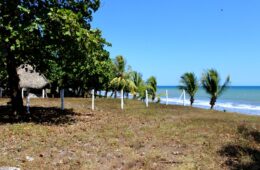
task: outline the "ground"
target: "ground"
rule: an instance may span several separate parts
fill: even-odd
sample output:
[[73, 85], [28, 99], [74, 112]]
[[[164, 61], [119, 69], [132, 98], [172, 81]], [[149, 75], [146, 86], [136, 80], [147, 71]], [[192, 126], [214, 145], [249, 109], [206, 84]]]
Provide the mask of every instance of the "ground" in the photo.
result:
[[120, 110], [120, 101], [116, 99], [96, 99], [96, 111], [91, 110], [91, 100], [79, 98], [65, 98], [65, 111], [59, 111], [60, 99], [32, 99], [31, 115], [23, 121], [11, 121], [8, 116], [9, 109], [6, 105], [9, 99], [0, 99], [0, 118], [0, 166], [14, 166], [23, 169], [174, 169], [186, 170], [193, 169], [254, 169], [260, 169], [260, 116], [251, 116], [179, 106], [167, 106], [159, 104], [150, 104], [148, 109], [141, 101], [126, 100], [125, 110]]

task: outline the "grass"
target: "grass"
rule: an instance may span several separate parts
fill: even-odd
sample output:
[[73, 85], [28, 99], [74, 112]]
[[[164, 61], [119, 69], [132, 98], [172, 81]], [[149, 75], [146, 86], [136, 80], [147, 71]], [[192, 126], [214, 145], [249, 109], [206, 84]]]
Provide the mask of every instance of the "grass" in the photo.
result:
[[[23, 169], [178, 169], [182, 170], [197, 169], [260, 169], [260, 116], [251, 116], [179, 106], [167, 106], [159, 104], [150, 104], [148, 109], [141, 101], [126, 100], [125, 110], [120, 110], [120, 101], [112, 99], [96, 99], [96, 111], [91, 111], [91, 99], [71, 98], [65, 98], [65, 111], [59, 111], [60, 99], [31, 99], [31, 117], [22, 122], [11, 122], [7, 116], [9, 109], [6, 105], [8, 99], [0, 99], [0, 118], [0, 166], [14, 166]], [[29, 161], [30, 156], [33, 160]]]

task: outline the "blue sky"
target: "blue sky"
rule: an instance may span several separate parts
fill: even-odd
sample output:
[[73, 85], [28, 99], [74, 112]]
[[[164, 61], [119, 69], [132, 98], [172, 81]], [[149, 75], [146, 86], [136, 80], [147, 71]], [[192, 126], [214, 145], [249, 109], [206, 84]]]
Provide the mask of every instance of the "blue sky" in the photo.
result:
[[112, 47], [108, 48], [113, 59], [118, 55], [123, 55], [126, 59], [128, 64], [132, 66], [132, 69], [142, 73], [145, 80], [152, 75], [156, 76], [159, 85], [178, 85], [180, 77], [184, 72], [194, 72], [199, 78], [205, 69], [214, 68], [218, 70], [223, 80], [227, 75], [231, 76], [232, 85], [260, 85], [260, 0], [165, 0], [161, 1], [151, 0], [102, 0], [101, 8], [94, 15], [92, 27], [101, 29], [105, 38], [112, 43]]

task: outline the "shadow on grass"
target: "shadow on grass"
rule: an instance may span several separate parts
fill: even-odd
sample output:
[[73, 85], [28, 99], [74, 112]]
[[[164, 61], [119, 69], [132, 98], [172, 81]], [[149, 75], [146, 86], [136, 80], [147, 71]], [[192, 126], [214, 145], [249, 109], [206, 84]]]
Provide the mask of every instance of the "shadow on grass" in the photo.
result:
[[258, 143], [260, 143], [260, 131], [257, 131], [256, 129], [245, 127], [244, 125], [240, 125], [238, 128], [238, 133], [242, 134], [244, 138], [248, 139], [253, 140]]
[[[230, 145], [225, 145], [219, 152], [220, 156], [225, 156], [227, 159], [225, 163], [231, 170], [260, 170], [260, 151], [256, 148], [247, 146], [243, 146], [240, 144], [228, 144]], [[259, 143], [260, 132], [254, 129], [248, 128], [244, 126], [239, 126], [238, 129], [238, 133], [245, 139], [250, 141], [251, 142]]]
[[47, 107], [49, 108], [41, 107], [31, 107], [30, 110], [30, 114], [26, 114], [22, 116], [14, 116], [10, 114], [12, 109], [8, 106], [0, 106], [0, 124], [11, 123], [26, 123], [30, 122], [38, 124], [60, 125], [65, 124], [71, 124], [75, 123], [75, 115], [78, 115], [71, 109], [66, 109], [62, 111], [60, 108], [54, 107]]

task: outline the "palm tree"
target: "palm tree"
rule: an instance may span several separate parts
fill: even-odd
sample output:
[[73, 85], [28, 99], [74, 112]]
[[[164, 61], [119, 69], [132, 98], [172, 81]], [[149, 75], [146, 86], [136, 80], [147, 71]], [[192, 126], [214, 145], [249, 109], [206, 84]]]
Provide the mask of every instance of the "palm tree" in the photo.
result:
[[194, 97], [198, 89], [199, 84], [197, 78], [194, 73], [188, 73], [190, 72], [183, 74], [181, 77], [181, 82], [180, 80], [181, 86], [180, 84], [179, 88], [186, 91], [190, 96], [190, 105], [192, 106], [194, 102]]
[[142, 74], [135, 71], [132, 71], [131, 74], [131, 79], [135, 85], [136, 87], [136, 91], [134, 93], [133, 98], [136, 99], [137, 97], [137, 93], [141, 94], [140, 93], [142, 90], [143, 85], [144, 87], [144, 82], [142, 78]]
[[[131, 92], [135, 90], [136, 88], [135, 84], [130, 80], [130, 76], [128, 72], [126, 72], [126, 62], [123, 56], [117, 56], [114, 62], [115, 67], [116, 77], [112, 79], [110, 83], [112, 87], [114, 87], [115, 90], [123, 90], [126, 88], [130, 90]], [[116, 95], [116, 91], [115, 92], [115, 97]]]
[[151, 93], [152, 99], [153, 100], [154, 100], [156, 96], [157, 86], [157, 81], [155, 77], [154, 76], [150, 76], [152, 77], [148, 78], [146, 85], [147, 83], [147, 89], [149, 93], [150, 95]]
[[211, 69], [203, 73], [201, 81], [202, 85], [202, 86], [211, 97], [210, 102], [211, 108], [212, 110], [216, 102], [218, 97], [226, 90], [230, 82], [230, 76], [227, 77], [223, 85], [221, 87], [220, 82], [220, 77], [217, 71], [213, 69]]

